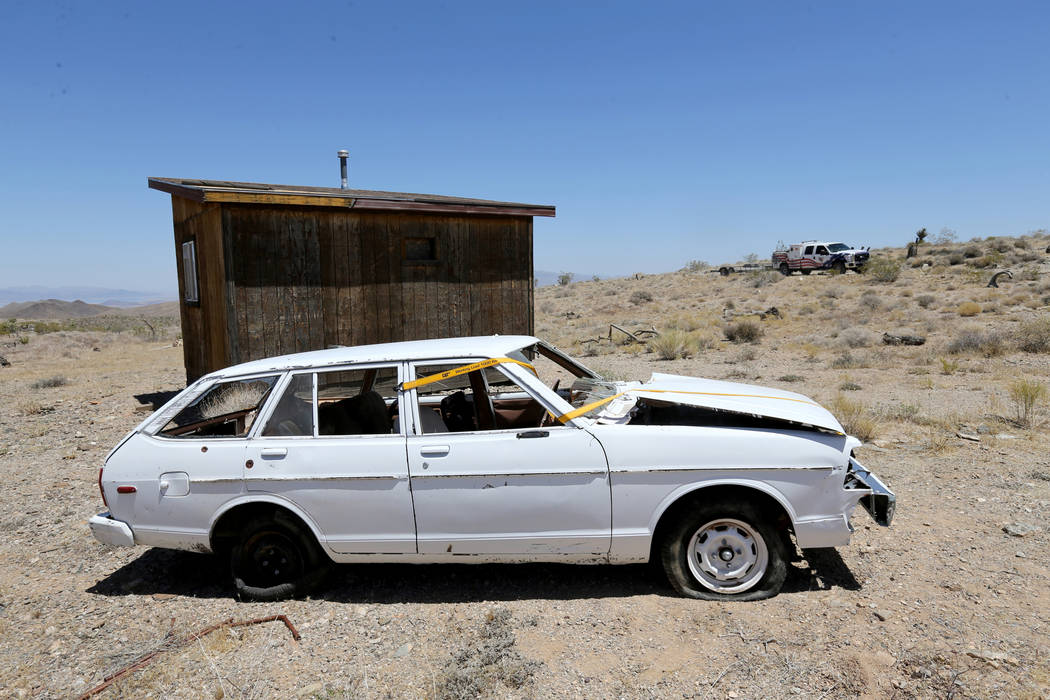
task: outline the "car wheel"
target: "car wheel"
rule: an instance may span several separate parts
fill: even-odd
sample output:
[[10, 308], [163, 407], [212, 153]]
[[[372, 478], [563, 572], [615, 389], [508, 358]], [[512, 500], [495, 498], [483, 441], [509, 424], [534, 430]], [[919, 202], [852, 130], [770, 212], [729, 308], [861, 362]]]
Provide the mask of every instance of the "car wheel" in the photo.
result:
[[661, 558], [664, 570], [672, 586], [683, 596], [711, 600], [757, 600], [774, 596], [780, 590], [787, 573], [785, 539], [760, 514], [753, 504], [742, 501], [728, 501], [722, 503], [702, 505], [685, 513], [673, 526], [661, 544]]
[[788, 277], [791, 273], [789, 266], [786, 262], [782, 262], [779, 267], [779, 272], [783, 275]]
[[722, 267], [719, 271], [720, 275], [724, 277], [724, 276], [728, 276], [730, 273], [730, 268]]
[[832, 268], [836, 273], [841, 274], [845, 274], [846, 270], [846, 264], [840, 260], [835, 262], [832, 266]]
[[295, 522], [278, 516], [253, 518], [242, 529], [239, 537], [231, 552], [231, 573], [238, 596], [243, 600], [260, 601], [274, 601], [304, 595], [319, 583], [326, 570], [324, 556], [312, 535], [302, 530]]

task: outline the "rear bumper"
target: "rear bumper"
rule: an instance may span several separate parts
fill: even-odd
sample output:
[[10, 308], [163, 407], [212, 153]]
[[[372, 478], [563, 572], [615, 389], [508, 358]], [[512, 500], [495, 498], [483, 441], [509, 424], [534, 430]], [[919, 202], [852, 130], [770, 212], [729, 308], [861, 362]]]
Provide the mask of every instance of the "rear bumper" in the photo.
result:
[[106, 512], [91, 517], [88, 524], [95, 539], [104, 544], [119, 546], [131, 546], [135, 545], [133, 531], [126, 523], [113, 519], [110, 513]]

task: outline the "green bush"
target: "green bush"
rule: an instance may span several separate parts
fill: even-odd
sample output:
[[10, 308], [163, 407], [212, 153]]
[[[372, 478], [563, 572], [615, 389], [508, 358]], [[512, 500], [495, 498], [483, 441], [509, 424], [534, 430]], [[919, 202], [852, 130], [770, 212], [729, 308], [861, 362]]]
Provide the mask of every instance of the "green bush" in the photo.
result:
[[897, 261], [882, 257], [879, 257], [874, 259], [865, 266], [865, 273], [875, 280], [879, 282], [889, 283], [897, 280], [900, 274], [902, 265]]

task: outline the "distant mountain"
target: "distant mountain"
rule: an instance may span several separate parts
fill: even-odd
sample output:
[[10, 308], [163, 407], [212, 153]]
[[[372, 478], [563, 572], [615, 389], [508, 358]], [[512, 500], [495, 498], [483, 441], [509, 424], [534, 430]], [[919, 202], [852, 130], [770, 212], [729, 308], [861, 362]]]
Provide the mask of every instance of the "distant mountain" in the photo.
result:
[[10, 303], [0, 308], [0, 319], [15, 318], [37, 320], [47, 320], [81, 318], [103, 315], [113, 315], [141, 317], [179, 316], [179, 303], [175, 301], [161, 302], [153, 304], [121, 307], [86, 303], [80, 300], [70, 302], [56, 299], [47, 299], [35, 301]]
[[36, 285], [0, 288], [0, 305], [13, 303], [34, 301], [43, 299], [69, 301], [79, 300], [85, 303], [122, 307], [169, 301], [176, 298], [174, 294], [151, 291], [140, 291], [89, 286], [74, 286], [52, 287]]

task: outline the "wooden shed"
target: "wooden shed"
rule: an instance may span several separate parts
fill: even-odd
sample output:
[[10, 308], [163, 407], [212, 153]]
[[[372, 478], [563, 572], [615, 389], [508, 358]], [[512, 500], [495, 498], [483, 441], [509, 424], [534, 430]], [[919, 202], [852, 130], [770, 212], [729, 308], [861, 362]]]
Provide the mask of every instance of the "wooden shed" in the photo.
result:
[[187, 381], [191, 381], [215, 369], [258, 358], [341, 345], [354, 345], [426, 338], [492, 334], [532, 334], [534, 329], [532, 216], [555, 216], [555, 207], [422, 194], [151, 177], [148, 186], [171, 194]]

